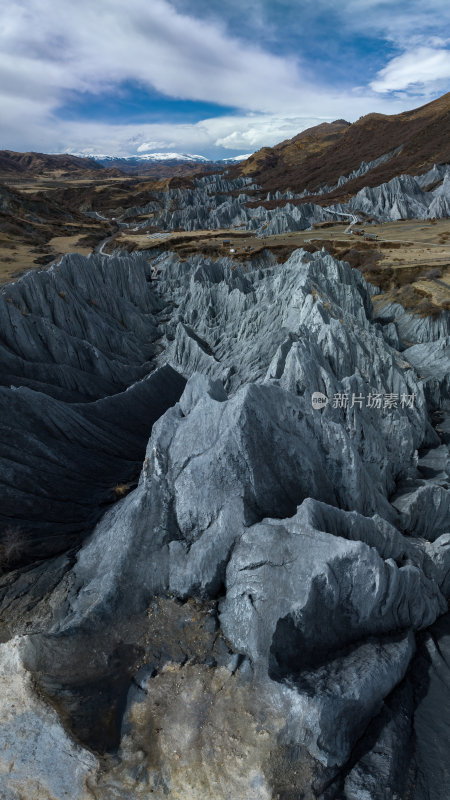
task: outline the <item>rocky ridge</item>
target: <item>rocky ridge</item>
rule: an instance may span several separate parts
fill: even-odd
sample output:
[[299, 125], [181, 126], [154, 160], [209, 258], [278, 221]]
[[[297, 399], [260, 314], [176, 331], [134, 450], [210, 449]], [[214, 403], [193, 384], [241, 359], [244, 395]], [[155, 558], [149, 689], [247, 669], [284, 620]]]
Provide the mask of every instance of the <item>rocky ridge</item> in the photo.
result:
[[[450, 213], [450, 169], [448, 165], [436, 166], [419, 176], [401, 175], [375, 188], [365, 187], [347, 202], [327, 205], [319, 205], [309, 200], [329, 192], [331, 187], [324, 187], [312, 195], [307, 189], [297, 194], [291, 192], [270, 194], [263, 198], [259, 187], [249, 178], [228, 179], [219, 175], [197, 178], [193, 189], [170, 189], [165, 192], [154, 192], [148, 204], [127, 209], [121, 217], [123, 223], [130, 224], [129, 219], [150, 214], [152, 219], [136, 223], [135, 230], [146, 229], [170, 231], [182, 230], [189, 231], [212, 229], [240, 229], [254, 231], [262, 237], [309, 229], [316, 223], [340, 219], [357, 220], [359, 215], [383, 221], [414, 218], [421, 219], [446, 218]], [[358, 174], [364, 175], [372, 166], [364, 163], [358, 168]], [[340, 186], [351, 180], [352, 175], [339, 178]], [[273, 200], [277, 201], [275, 208], [265, 206]], [[283, 199], [290, 201], [281, 206]], [[388, 153], [383, 159], [393, 156]]]
[[[430, 413], [448, 411], [449, 345], [431, 319], [409, 327], [407, 341], [398, 310], [376, 320], [371, 301], [374, 291], [357, 271], [323, 252], [296, 251], [283, 266], [269, 258], [241, 265], [229, 259], [180, 261], [172, 254], [66, 258], [49, 271], [31, 274], [2, 291], [4, 387], [1, 481], [4, 498], [20, 480], [29, 539], [46, 535], [42, 512], [32, 517], [37, 475], [48, 507], [50, 484], [66, 514], [61, 530], [75, 516], [67, 496], [85, 505], [84, 489], [96, 500], [80, 520], [70, 549], [46, 559], [10, 562], [1, 579], [1, 673], [8, 705], [2, 708], [0, 783], [5, 800], [21, 798], [145, 798], [285, 798], [447, 798], [449, 787], [444, 768], [449, 736], [446, 691], [436, 692], [439, 681], [447, 681], [450, 582], [448, 440], [433, 429]], [[92, 530], [101, 492], [95, 480], [111, 483], [121, 458], [132, 472], [143, 461], [137, 487], [107, 510]], [[8, 438], [19, 420], [34, 419], [34, 429], [22, 428], [24, 461], [12, 482]], [[201, 186], [202, 195], [214, 193], [218, 179], [212, 175]], [[319, 409], [310, 404], [313, 392], [321, 392], [329, 401]], [[432, 753], [429, 730], [439, 730], [439, 741]], [[191, 208], [201, 212], [194, 190]]]

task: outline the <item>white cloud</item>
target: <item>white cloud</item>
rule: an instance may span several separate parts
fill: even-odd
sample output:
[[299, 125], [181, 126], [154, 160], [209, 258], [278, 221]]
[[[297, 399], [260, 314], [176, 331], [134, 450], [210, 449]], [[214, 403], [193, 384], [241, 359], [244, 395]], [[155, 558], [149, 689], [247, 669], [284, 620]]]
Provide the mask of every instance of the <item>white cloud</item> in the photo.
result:
[[[332, 96], [323, 94], [310, 103], [315, 116], [307, 116], [254, 113], [209, 118], [192, 124], [109, 125], [89, 122], [63, 123], [49, 132], [47, 139], [53, 143], [53, 152], [67, 149], [73, 152], [80, 152], [88, 146], [91, 152], [119, 155], [165, 150], [186, 151], [220, 156], [226, 150], [243, 152], [254, 151], [264, 146], [271, 146], [285, 139], [290, 138], [308, 127], [343, 116], [345, 111], [351, 122], [362, 114], [373, 110], [384, 111], [388, 110], [400, 111], [418, 104], [410, 98], [390, 99], [387, 108], [383, 97], [353, 96]], [[323, 108], [329, 112], [327, 117], [320, 115]]]
[[345, 29], [359, 32], [364, 35], [374, 35], [394, 43], [403, 48], [419, 45], [430, 45], [437, 39], [442, 39], [442, 32], [448, 32], [450, 21], [450, 5], [447, 0], [435, 0], [431, 3], [426, 4], [421, 0], [375, 0], [340, 0], [338, 5], [331, 0], [314, 0], [316, 7], [321, 9], [321, 13], [326, 13], [327, 7], [339, 14]]
[[205, 119], [197, 123], [189, 124], [119, 125], [105, 125], [94, 123], [67, 123], [58, 133], [68, 144], [68, 149], [75, 152], [87, 149], [83, 145], [88, 141], [89, 152], [109, 152], [116, 155], [127, 155], [133, 152], [142, 153], [160, 150], [205, 151], [210, 152], [228, 150], [254, 150], [274, 144], [324, 120], [320, 118], [258, 114], [252, 114], [237, 116], [227, 116]]
[[271, 115], [248, 115], [239, 118], [233, 117], [205, 121], [212, 135], [217, 134], [215, 141], [216, 146], [228, 149], [242, 149], [253, 148], [253, 151], [265, 146], [271, 146], [283, 140], [294, 136], [301, 131], [325, 121], [331, 121], [331, 117], [315, 117]]
[[415, 107], [418, 103], [411, 97], [390, 99], [387, 103], [382, 96], [358, 94], [336, 96], [323, 92], [303, 104], [313, 112], [311, 116], [253, 113], [208, 118], [196, 123], [116, 124], [88, 121], [63, 121], [52, 118], [50, 107], [26, 100], [0, 97], [1, 108], [5, 113], [0, 139], [0, 149], [35, 150], [46, 152], [72, 152], [107, 153], [120, 156], [152, 151], [170, 150], [187, 151], [220, 156], [225, 150], [246, 152], [275, 144], [321, 122], [344, 117], [351, 121], [370, 111], [395, 112]]
[[141, 144], [137, 147], [137, 153], [141, 153], [152, 152], [156, 150], [167, 149], [173, 148], [176, 144], [167, 140], [156, 140], [145, 142]]
[[[243, 42], [234, 30], [230, 33], [218, 16], [206, 20], [176, 9], [169, 0], [78, 0], [77, 4], [56, 0], [19, 0], [0, 5], [0, 148], [43, 150], [49, 152], [86, 150], [123, 155], [154, 150], [177, 150], [203, 152], [257, 149], [289, 137], [318, 122], [343, 117], [351, 121], [368, 112], [396, 113], [420, 104], [420, 95], [384, 97], [385, 86], [410, 87], [405, 81], [412, 69], [397, 57], [380, 72], [371, 89], [361, 87], [338, 92], [330, 86], [316, 84], [297, 57], [272, 55], [253, 41]], [[102, 93], [106, 90], [117, 91], [127, 81], [178, 99], [200, 100], [243, 109], [241, 114], [206, 119], [193, 124], [112, 124], [79, 120], [69, 122], [58, 118], [58, 109], [72, 92]], [[393, 17], [393, 27], [400, 26], [401, 17], [389, 3], [378, 0], [343, 0], [343, 14], [349, 14], [348, 25], [376, 24], [376, 19]], [[319, 11], [330, 6], [330, 0], [313, 0]], [[443, 46], [435, 40], [433, 53], [441, 52]], [[265, 15], [257, 14], [259, 27]], [[253, 8], [265, 5], [252, 0]], [[411, 0], [417, 14], [418, 0]]]
[[62, 4], [57, 0], [23, 0], [21, 11], [5, 3], [1, 11], [0, 48], [2, 53], [3, 85], [9, 85], [15, 93], [33, 97], [36, 91], [58, 102], [64, 90], [99, 91], [124, 81], [135, 81], [176, 98], [186, 98], [263, 111], [284, 108], [301, 100], [301, 77], [297, 63], [291, 58], [284, 58], [265, 52], [253, 43], [243, 43], [228, 35], [221, 26], [179, 13], [165, 0], [133, 0], [125, 4], [118, 0], [80, 0], [75, 4]]
[[427, 86], [438, 87], [442, 81], [450, 80], [450, 50], [444, 49], [435, 49], [428, 47], [419, 47], [394, 58], [378, 73], [376, 79], [370, 84], [373, 90], [380, 93], [406, 89], [410, 87]]

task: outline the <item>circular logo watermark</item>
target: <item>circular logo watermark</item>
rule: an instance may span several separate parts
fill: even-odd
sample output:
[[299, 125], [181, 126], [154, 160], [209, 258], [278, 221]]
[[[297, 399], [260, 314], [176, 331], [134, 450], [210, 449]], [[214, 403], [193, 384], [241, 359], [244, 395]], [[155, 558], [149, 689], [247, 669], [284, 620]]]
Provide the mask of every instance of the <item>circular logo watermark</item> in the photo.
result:
[[320, 392], [314, 392], [311, 397], [311, 401], [313, 409], [319, 409], [323, 408], [327, 405], [328, 401], [328, 397]]

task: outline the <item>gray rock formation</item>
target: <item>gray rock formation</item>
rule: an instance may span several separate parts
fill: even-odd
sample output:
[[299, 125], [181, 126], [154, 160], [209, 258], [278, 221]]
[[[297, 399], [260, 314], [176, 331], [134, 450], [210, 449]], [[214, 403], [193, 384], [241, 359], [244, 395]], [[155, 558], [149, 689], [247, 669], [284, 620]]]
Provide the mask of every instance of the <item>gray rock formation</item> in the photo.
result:
[[[450, 215], [450, 168], [447, 164], [445, 167], [436, 168], [421, 176], [415, 177], [407, 175], [401, 175], [388, 182], [376, 187], [363, 187], [348, 203], [335, 206], [336, 210], [351, 212], [363, 212], [382, 221], [417, 218], [422, 219], [445, 218]], [[433, 178], [441, 181], [437, 187], [426, 191], [427, 186], [433, 186]]]
[[[449, 409], [450, 403], [450, 374], [448, 368], [448, 361], [450, 357], [450, 337], [443, 336], [435, 341], [415, 345], [406, 349], [403, 353], [404, 357], [412, 364], [424, 382], [423, 385], [429, 407], [433, 408]], [[444, 314], [441, 322], [447, 321]]]
[[[376, 317], [381, 323], [388, 324], [394, 321], [398, 334], [402, 350], [421, 343], [428, 343], [443, 339], [445, 340], [437, 345], [438, 351], [447, 346], [446, 342], [450, 333], [450, 314], [445, 312], [436, 317], [421, 316], [408, 312], [398, 303], [387, 303], [377, 312]], [[437, 368], [437, 375], [442, 374], [442, 369]], [[418, 356], [420, 351], [416, 351]]]
[[186, 381], [167, 366], [155, 371], [156, 341], [159, 337], [158, 316], [168, 311], [148, 286], [150, 268], [144, 258], [105, 260], [98, 256], [85, 258], [74, 255], [47, 271], [32, 272], [0, 292], [1, 433], [0, 450], [0, 535], [13, 563], [21, 556], [34, 557], [61, 551], [91, 529], [108, 504], [116, 500], [115, 488], [137, 481], [152, 423], [179, 399]]
[[[315, 192], [311, 192], [306, 189], [300, 194], [290, 196], [295, 197], [317, 196], [330, 193], [354, 179], [361, 177], [378, 166], [389, 161], [396, 156], [402, 151], [403, 147], [399, 146], [393, 150], [375, 159], [368, 162], [362, 161], [360, 166], [347, 175], [341, 175], [335, 185], [325, 185]], [[428, 183], [432, 182], [433, 178], [432, 176]]]
[[[430, 744], [434, 730], [448, 743], [447, 697], [439, 708], [438, 680], [449, 681], [444, 652], [450, 575], [448, 447], [432, 427], [429, 411], [440, 408], [447, 389], [448, 355], [441, 340], [418, 344], [401, 353], [392, 346], [401, 327], [395, 312], [384, 326], [374, 319], [370, 290], [360, 273], [326, 254], [296, 251], [283, 266], [267, 260], [242, 266], [225, 259], [179, 261], [172, 253], [157, 256], [160, 278], [152, 282], [146, 257], [66, 259], [55, 270], [27, 277], [1, 295], [16, 324], [4, 349], [18, 389], [5, 388], [5, 420], [22, 419], [23, 443], [30, 451], [11, 480], [6, 450], [0, 476], [7, 492], [39, 471], [41, 492], [53, 501], [36, 509], [25, 499], [22, 513], [35, 526], [47, 521], [53, 502], [68, 507], [67, 518], [93, 530], [81, 546], [40, 563], [15, 564], [0, 577], [0, 663], [16, 664], [18, 680], [11, 683], [8, 666], [2, 673], [9, 702], [18, 696], [17, 712], [1, 704], [0, 736], [20, 743], [22, 759], [3, 756], [0, 785], [7, 800], [20, 798], [26, 773], [38, 775], [40, 796], [132, 800], [143, 798], [269, 800], [397, 797], [424, 800], [450, 791], [444, 767], [435, 769]], [[95, 509], [121, 464], [133, 470], [140, 458], [144, 462], [136, 489], [110, 507], [94, 527]], [[52, 733], [55, 753], [64, 752], [64, 774], [34, 767], [41, 751], [48, 748]], [[47, 346], [40, 391], [31, 367], [55, 332], [59, 350]], [[22, 713], [32, 714], [33, 745], [20, 734]], [[83, 516], [66, 502], [69, 492], [83, 498]], [[215, 176], [208, 176], [210, 191], [221, 190]], [[72, 314], [59, 306], [70, 294]], [[39, 704], [32, 690], [29, 674], [40, 691]], [[323, 395], [321, 406], [311, 404], [316, 391]], [[63, 728], [48, 703], [59, 711]]]
[[448, 165], [444, 164], [434, 164], [432, 168], [427, 172], [417, 176], [415, 176], [416, 180], [421, 187], [421, 188], [434, 187], [442, 181], [448, 173]]
[[146, 442], [153, 424], [166, 409], [177, 401], [184, 387], [185, 380], [167, 365], [153, 372], [149, 377], [135, 384], [125, 392], [87, 404], [69, 404], [28, 388], [0, 389], [1, 430], [0, 457], [1, 491], [0, 523], [5, 547], [28, 559], [63, 551], [91, 529], [108, 504], [117, 499], [117, 493], [136, 480], [140, 470]]
[[85, 782], [90, 773], [95, 772], [98, 765], [95, 756], [74, 742], [64, 729], [56, 711], [41, 700], [34, 691], [30, 674], [24, 669], [21, 657], [22, 642], [13, 640], [0, 647], [1, 720], [0, 731], [0, 792], [3, 800], [17, 800], [21, 798], [36, 800], [66, 800], [70, 798], [88, 800]]
[[[362, 188], [349, 202], [323, 207], [310, 202], [297, 205], [289, 202], [274, 209], [267, 209], [263, 206], [250, 207], [248, 203], [262, 198], [257, 185], [251, 183], [251, 178], [242, 178], [230, 181], [219, 175], [211, 175], [196, 180], [193, 189], [170, 189], [165, 192], [155, 192], [147, 205], [129, 209], [122, 213], [121, 219], [125, 220], [141, 214], [151, 214], [151, 226], [167, 231], [230, 228], [241, 228], [256, 231], [260, 236], [278, 235], [286, 232], [309, 229], [317, 222], [335, 219], [336, 213], [348, 215], [349, 219], [360, 212], [383, 221], [413, 218], [425, 219], [449, 217], [450, 213], [450, 174], [448, 165], [440, 165], [419, 176], [401, 175], [380, 186]], [[371, 162], [363, 163], [348, 176], [341, 176], [336, 186], [326, 186], [312, 193], [306, 188], [301, 193], [285, 192], [266, 195], [265, 200], [290, 200], [323, 195], [366, 173], [385, 161], [396, 157], [399, 148]], [[149, 221], [136, 222], [138, 228], [148, 228]], [[248, 194], [249, 190], [257, 191], [253, 196]], [[240, 189], [248, 190], [239, 193]]]
[[446, 744], [449, 734], [449, 720], [450, 700], [448, 674], [449, 666], [449, 634], [450, 616], [447, 612], [421, 638], [417, 659], [414, 664], [412, 676], [415, 685], [416, 709], [414, 716], [414, 734], [416, 743], [414, 761], [417, 776], [415, 796], [421, 800], [428, 798], [443, 800], [447, 795], [448, 777], [446, 759]]
[[159, 336], [156, 314], [163, 310], [147, 287], [150, 280], [150, 268], [144, 256], [116, 257], [112, 262], [94, 254], [88, 258], [74, 254], [63, 258], [58, 264], [45, 271], [28, 273], [24, 278], [0, 289], [0, 336], [1, 386], [26, 386], [69, 402], [91, 400], [120, 391], [149, 373], [156, 352], [154, 342]]
[[[336, 214], [354, 219], [360, 212], [383, 221], [413, 218], [444, 218], [450, 216], [450, 174], [448, 165], [436, 165], [425, 174], [417, 176], [401, 175], [380, 186], [363, 188], [349, 202], [323, 207], [311, 202], [296, 204], [288, 201], [326, 194], [354, 179], [362, 176], [382, 163], [395, 157], [402, 148], [398, 148], [370, 162], [364, 162], [349, 175], [340, 177], [336, 185], [322, 187], [314, 193], [305, 187], [299, 194], [291, 191], [271, 193], [263, 197], [259, 187], [250, 177], [228, 180], [224, 175], [214, 174], [195, 179], [193, 188], [171, 188], [166, 191], [152, 192], [146, 204], [115, 211], [119, 227], [133, 225], [134, 229], [168, 231], [230, 228], [254, 231], [262, 237], [309, 229], [316, 223], [336, 219]], [[286, 205], [269, 209], [262, 205], [254, 207], [248, 203], [264, 200], [287, 200]], [[148, 220], [139, 220], [140, 215], [148, 215]]]
[[[234, 550], [227, 569], [227, 594], [221, 608], [221, 627], [236, 649], [247, 654], [263, 673], [278, 681], [289, 680], [298, 694], [295, 712], [304, 721], [296, 726], [302, 741], [319, 760], [341, 765], [347, 761], [356, 742], [369, 721], [381, 707], [381, 701], [402, 678], [414, 651], [413, 639], [408, 635], [398, 637], [398, 632], [428, 626], [447, 606], [436, 582], [425, 577], [421, 569], [412, 565], [398, 567], [386, 551], [382, 559], [375, 548], [346, 538], [347, 528], [371, 522], [355, 517], [346, 520], [345, 511], [336, 516], [336, 534], [321, 533], [310, 523], [311, 501], [288, 521], [267, 520], [247, 529]], [[323, 504], [320, 510], [325, 518], [327, 512]]]

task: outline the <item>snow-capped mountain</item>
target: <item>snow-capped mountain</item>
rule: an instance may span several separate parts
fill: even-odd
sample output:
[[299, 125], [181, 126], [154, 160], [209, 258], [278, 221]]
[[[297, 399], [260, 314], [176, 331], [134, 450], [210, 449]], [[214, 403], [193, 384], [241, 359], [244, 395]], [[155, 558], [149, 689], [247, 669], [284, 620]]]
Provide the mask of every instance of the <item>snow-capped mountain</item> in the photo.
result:
[[231, 157], [222, 159], [218, 162], [221, 163], [237, 163], [245, 160], [249, 158], [254, 153], [249, 153], [251, 154], [244, 154]]
[[133, 155], [124, 158], [112, 157], [105, 157], [100, 160], [105, 161], [125, 161], [129, 163], [152, 162], [166, 162], [170, 161], [191, 162], [208, 162], [209, 159], [201, 155], [195, 154], [171, 152], [157, 152], [155, 153], [146, 153]]
[[105, 165], [118, 165], [120, 164], [137, 165], [141, 163], [166, 163], [170, 162], [197, 163], [234, 163], [242, 161], [248, 158], [250, 154], [239, 155], [223, 159], [209, 159], [203, 155], [186, 153], [170, 152], [157, 152], [137, 154], [128, 156], [119, 156], [78, 152], [72, 152], [71, 155], [86, 158], [90, 158]]

